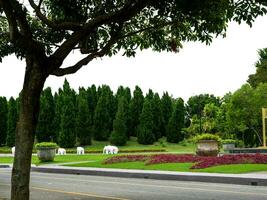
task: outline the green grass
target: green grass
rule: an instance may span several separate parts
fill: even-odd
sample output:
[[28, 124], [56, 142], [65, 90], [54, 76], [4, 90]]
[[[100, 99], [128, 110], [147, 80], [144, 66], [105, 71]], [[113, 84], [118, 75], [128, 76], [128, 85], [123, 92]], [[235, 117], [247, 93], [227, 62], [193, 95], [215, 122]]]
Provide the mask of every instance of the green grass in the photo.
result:
[[211, 167], [204, 169], [199, 169], [195, 171], [201, 172], [218, 173], [245, 173], [261, 171], [267, 171], [267, 164], [234, 164], [230, 165], [223, 165], [219, 166]]
[[[124, 163], [106, 164], [102, 164], [103, 160], [114, 155], [90, 154], [84, 155], [70, 155], [56, 156], [54, 162], [47, 162], [41, 163], [36, 156], [32, 156], [32, 163], [38, 165], [51, 164], [70, 163], [63, 166], [84, 167], [95, 167], [106, 168], [129, 169], [153, 170], [173, 171], [188, 172], [199, 172], [220, 173], [244, 173], [262, 171], [267, 171], [267, 164], [242, 164], [224, 165], [202, 169], [197, 169], [193, 170], [189, 168], [194, 164], [192, 163], [169, 163], [161, 164], [147, 165], [143, 162], [130, 162]], [[13, 157], [0, 157], [0, 163], [13, 163]], [[84, 163], [70, 164], [72, 162], [84, 162]], [[85, 162], [84, 161], [89, 161]]]
[[68, 164], [64, 166], [81, 167], [93, 167], [108, 168], [129, 169], [151, 170], [173, 171], [182, 172], [199, 172], [220, 173], [231, 173], [235, 174], [252, 172], [261, 171], [267, 171], [267, 165], [265, 164], [240, 164], [224, 165], [213, 167], [202, 169], [190, 169], [190, 167], [194, 164], [192, 163], [167, 163], [161, 164], [147, 165], [146, 166], [144, 162], [132, 162], [122, 163], [106, 164], [102, 164], [103, 163], [101, 161], [93, 162], [74, 164]]
[[[131, 137], [131, 138], [127, 143], [125, 146], [121, 146], [120, 145], [119, 150], [124, 151], [130, 151], [141, 150], [139, 151], [146, 150], [165, 150], [166, 152], [185, 153], [191, 153], [195, 152], [195, 145], [193, 144], [188, 143], [176, 144], [166, 142], [166, 139], [162, 139], [161, 138], [159, 142], [156, 142], [152, 145], [142, 145], [137, 143], [137, 138], [133, 137]], [[92, 145], [88, 146], [85, 146], [85, 150], [88, 151], [97, 151], [102, 152], [104, 146], [108, 145], [110, 143], [107, 141], [92, 141]], [[0, 153], [11, 153], [11, 148], [9, 147], [0, 147]], [[70, 148], [65, 150], [70, 151], [74, 153], [76, 152], [76, 148]]]
[[[89, 161], [101, 161], [113, 155], [92, 154], [86, 154], [84, 155], [56, 155], [54, 161], [52, 162], [40, 162], [37, 157], [38, 156], [33, 156], [32, 159], [32, 164], [40, 165], [45, 164], [56, 164], [72, 162]], [[13, 161], [13, 157], [0, 157], [0, 164], [3, 163], [12, 163]]]

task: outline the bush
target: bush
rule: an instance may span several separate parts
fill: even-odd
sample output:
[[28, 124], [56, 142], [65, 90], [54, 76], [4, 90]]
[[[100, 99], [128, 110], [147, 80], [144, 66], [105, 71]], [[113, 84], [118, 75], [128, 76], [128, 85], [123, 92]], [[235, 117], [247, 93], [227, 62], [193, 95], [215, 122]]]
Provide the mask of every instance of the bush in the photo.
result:
[[41, 148], [56, 148], [59, 146], [55, 143], [51, 142], [40, 142], [42, 143], [37, 143], [35, 146], [35, 148], [38, 148], [36, 149]]
[[109, 140], [111, 144], [118, 146], [122, 146], [126, 145], [127, 139], [127, 137], [125, 133], [122, 133], [114, 131], [111, 134], [110, 138]]
[[223, 141], [222, 139], [222, 144], [236, 144], [236, 140], [230, 139], [224, 139]]
[[196, 143], [200, 141], [201, 140], [214, 140], [218, 142], [220, 146], [222, 140], [221, 139], [219, 136], [211, 134], [205, 133], [207, 134], [202, 134], [194, 137], [194, 140]]

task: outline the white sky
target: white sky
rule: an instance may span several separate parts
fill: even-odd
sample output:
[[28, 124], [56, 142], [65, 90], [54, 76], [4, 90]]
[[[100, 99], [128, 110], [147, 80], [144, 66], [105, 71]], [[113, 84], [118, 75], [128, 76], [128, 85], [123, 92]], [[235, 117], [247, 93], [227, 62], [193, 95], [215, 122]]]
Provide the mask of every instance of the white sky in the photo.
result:
[[[267, 47], [267, 16], [257, 19], [252, 28], [245, 24], [239, 25], [235, 23], [231, 23], [228, 28], [227, 37], [215, 39], [210, 46], [199, 43], [183, 43], [184, 48], [177, 54], [164, 52], [160, 53], [156, 53], [149, 50], [137, 53], [136, 58], [129, 58], [118, 55], [111, 58], [107, 57], [96, 60], [90, 63], [75, 74], [66, 76], [72, 87], [77, 90], [80, 85], [86, 87], [94, 84], [97, 86], [104, 84], [109, 85], [115, 93], [119, 85], [128, 86], [133, 90], [136, 85], [140, 86], [145, 94], [150, 88], [162, 95], [162, 91], [167, 91], [175, 97], [181, 97], [186, 101], [190, 96], [202, 93], [209, 93], [218, 96], [222, 96], [229, 91], [233, 92], [246, 82], [248, 75], [255, 72], [254, 63], [258, 60], [257, 53], [258, 49]], [[13, 96], [17, 97], [22, 87], [25, 65], [24, 61], [17, 60], [15, 56], [9, 56], [4, 59], [0, 66], [0, 96], [4, 96], [8, 97]], [[50, 86], [55, 91], [62, 86], [65, 77], [55, 77], [51, 76], [46, 82], [45, 87]], [[72, 53], [65, 63], [66, 66], [72, 64], [79, 59], [79, 55]]]

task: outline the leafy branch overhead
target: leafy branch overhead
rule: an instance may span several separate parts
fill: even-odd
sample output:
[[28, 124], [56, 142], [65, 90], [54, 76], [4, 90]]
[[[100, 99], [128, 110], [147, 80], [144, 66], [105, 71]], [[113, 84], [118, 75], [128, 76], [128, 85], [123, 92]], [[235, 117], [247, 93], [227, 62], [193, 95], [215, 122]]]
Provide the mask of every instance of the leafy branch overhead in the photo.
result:
[[[116, 1], [106, 0], [32, 0], [25, 1], [9, 0], [0, 0], [0, 59], [15, 52], [18, 57], [24, 58], [28, 54], [33, 54], [39, 57], [40, 62], [46, 66], [44, 70], [48, 75], [52, 74], [58, 76], [74, 73], [82, 67], [97, 57], [111, 56], [123, 51], [125, 56], [135, 56], [136, 51], [151, 48], [155, 51], [178, 51], [184, 41], [201, 41], [209, 45], [213, 38], [220, 35], [225, 36], [227, 24], [230, 20], [234, 20], [238, 22], [244, 21], [250, 25], [258, 15], [266, 14], [265, 1], [195, 0], [190, 1], [182, 0], [120, 0]], [[79, 49], [85, 57], [72, 66], [62, 66], [63, 61], [73, 49]]]

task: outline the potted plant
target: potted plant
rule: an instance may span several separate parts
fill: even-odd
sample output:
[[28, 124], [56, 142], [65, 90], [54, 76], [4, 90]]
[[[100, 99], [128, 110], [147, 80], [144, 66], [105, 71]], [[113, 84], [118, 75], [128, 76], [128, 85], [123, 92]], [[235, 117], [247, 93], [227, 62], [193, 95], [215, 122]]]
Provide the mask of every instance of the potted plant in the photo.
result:
[[224, 151], [228, 151], [234, 149], [235, 147], [236, 141], [232, 139], [226, 139], [222, 141], [222, 146]]
[[48, 142], [44, 142], [40, 143], [37, 143], [35, 146], [37, 150], [37, 156], [40, 161], [44, 162], [49, 161], [53, 161], [55, 156], [56, 148], [58, 147], [56, 143]]
[[199, 135], [194, 138], [196, 143], [196, 154], [200, 156], [216, 156], [218, 155], [221, 142], [221, 140], [219, 136], [211, 134], [201, 134], [203, 135]]

